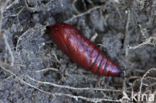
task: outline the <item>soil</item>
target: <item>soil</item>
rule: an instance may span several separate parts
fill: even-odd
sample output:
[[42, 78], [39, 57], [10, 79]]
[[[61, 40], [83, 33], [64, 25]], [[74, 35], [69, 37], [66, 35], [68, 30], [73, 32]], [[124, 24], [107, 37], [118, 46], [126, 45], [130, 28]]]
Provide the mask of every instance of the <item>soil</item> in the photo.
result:
[[[125, 103], [143, 101], [143, 102], [152, 101], [152, 102], [156, 101], [155, 94], [156, 86], [156, 17], [156, 0], [81, 0], [0, 0], [0, 20], [1, 18], [0, 27], [0, 35], [1, 33], [0, 42], [0, 103], [85, 103], [95, 103], [108, 102], [112, 103], [117, 102], [121, 102]], [[124, 73], [123, 77], [100, 77], [82, 68], [78, 65], [70, 60], [65, 54], [61, 52], [49, 37], [46, 31], [46, 27], [59, 22], [69, 23], [78, 29], [90, 40], [96, 33], [97, 37], [93, 41], [106, 55], [118, 64]], [[144, 94], [148, 98], [143, 98]]]

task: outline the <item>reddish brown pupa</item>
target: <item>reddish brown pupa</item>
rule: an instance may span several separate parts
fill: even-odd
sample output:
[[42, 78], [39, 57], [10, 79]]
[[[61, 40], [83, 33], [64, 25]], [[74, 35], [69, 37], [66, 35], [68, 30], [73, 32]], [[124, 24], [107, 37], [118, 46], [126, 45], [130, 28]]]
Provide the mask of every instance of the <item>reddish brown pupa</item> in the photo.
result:
[[100, 76], [104, 75], [105, 76], [120, 76], [118, 75], [122, 72], [121, 71], [118, 66], [111, 61], [106, 57], [105, 57], [104, 53], [101, 52], [99, 48], [98, 48], [90, 41], [84, 36], [80, 33], [80, 31], [76, 29], [76, 28], [68, 24], [62, 23], [58, 23], [56, 24], [47, 28], [49, 29], [47, 30], [54, 43], [56, 43], [59, 48], [67, 55], [71, 58], [71, 60], [75, 62], [81, 66], [82, 67], [88, 70], [91, 70], [94, 74], [98, 74]]

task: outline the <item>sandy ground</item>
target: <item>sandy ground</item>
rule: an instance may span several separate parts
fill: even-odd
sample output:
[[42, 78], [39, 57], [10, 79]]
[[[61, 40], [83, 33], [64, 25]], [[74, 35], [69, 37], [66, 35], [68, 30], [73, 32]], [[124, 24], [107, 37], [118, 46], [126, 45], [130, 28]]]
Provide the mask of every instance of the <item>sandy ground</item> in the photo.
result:
[[[0, 68], [0, 103], [91, 103], [91, 102], [95, 103], [108, 102], [112, 103], [117, 102], [121, 102], [125, 103], [143, 101], [145, 102], [150, 101], [156, 101], [156, 30], [156, 0], [80, 0], [0, 0]], [[63, 54], [51, 40], [46, 32], [46, 27], [54, 24], [58, 22], [64, 22], [72, 25], [79, 29], [88, 39], [95, 37], [93, 41], [103, 52], [119, 65], [124, 72], [124, 77], [100, 77], [82, 69], [80, 66], [70, 60], [67, 56]]]

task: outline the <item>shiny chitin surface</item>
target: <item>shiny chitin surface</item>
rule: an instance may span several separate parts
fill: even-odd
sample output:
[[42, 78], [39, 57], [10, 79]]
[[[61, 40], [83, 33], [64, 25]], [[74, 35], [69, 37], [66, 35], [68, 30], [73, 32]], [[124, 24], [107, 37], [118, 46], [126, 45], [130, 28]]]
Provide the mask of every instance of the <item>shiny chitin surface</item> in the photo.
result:
[[90, 70], [94, 73], [99, 75], [100, 76], [104, 75], [105, 76], [119, 76], [119, 75], [121, 72], [117, 65], [116, 65], [106, 57], [105, 56], [100, 50], [100, 49], [95, 46], [94, 44], [81, 34], [79, 30], [78, 30], [74, 27], [68, 24], [60, 23], [58, 23], [52, 26], [48, 27], [48, 32], [54, 43], [56, 43], [59, 48], [75, 62], [85, 69]]

